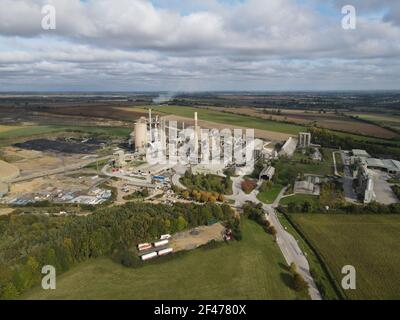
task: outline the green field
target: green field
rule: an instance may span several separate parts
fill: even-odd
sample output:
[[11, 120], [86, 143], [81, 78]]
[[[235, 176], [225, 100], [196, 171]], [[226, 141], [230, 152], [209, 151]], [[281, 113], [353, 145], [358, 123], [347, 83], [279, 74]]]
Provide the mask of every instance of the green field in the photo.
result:
[[200, 108], [177, 106], [160, 106], [158, 107], [151, 107], [156, 111], [168, 114], [172, 114], [178, 116], [193, 118], [194, 112], [197, 112], [200, 119], [201, 120], [240, 126], [241, 127], [245, 127], [257, 129], [277, 132], [297, 135], [299, 131], [305, 131], [306, 127], [299, 125], [292, 124], [274, 121], [264, 119], [241, 115]]
[[247, 220], [243, 220], [243, 241], [224, 244], [215, 248], [200, 248], [164, 262], [155, 262], [136, 269], [130, 269], [114, 263], [108, 259], [104, 258], [92, 260], [81, 264], [57, 278], [57, 289], [53, 291], [45, 291], [40, 288], [36, 288], [25, 294], [22, 298], [27, 299], [298, 299], [302, 298], [291, 287], [291, 277], [287, 269], [283, 256], [273, 239], [257, 223]]
[[[200, 107], [173, 106], [167, 105], [169, 106], [152, 106], [151, 108], [156, 111], [167, 114], [171, 114], [184, 117], [193, 118], [194, 112], [198, 112], [199, 118], [202, 120], [233, 125], [283, 133], [295, 135], [297, 136], [298, 132], [307, 130], [306, 126], [264, 119], [248, 116], [218, 111]], [[354, 134], [337, 131], [332, 131], [338, 136], [351, 138], [355, 140], [382, 143], [389, 143], [395, 146], [400, 146], [400, 142]], [[149, 107], [142, 107], [147, 109]]]
[[400, 299], [400, 273], [398, 269], [400, 262], [400, 244], [399, 240], [400, 228], [400, 216], [388, 215], [351, 215], [291, 214], [292, 220], [300, 226], [306, 236], [321, 254], [324, 260], [340, 285], [342, 277], [341, 270], [344, 265], [351, 265], [356, 268], [357, 276], [357, 289], [345, 291], [346, 295], [351, 299]]
[[395, 115], [391, 115], [387, 114], [387, 115], [383, 114], [363, 113], [358, 113], [354, 114], [351, 114], [351, 115], [359, 118], [365, 120], [374, 122], [379, 124], [389, 126], [387, 127], [396, 126], [400, 126], [400, 117]]
[[16, 126], [14, 130], [11, 126], [7, 126], [7, 130], [0, 130], [0, 139], [8, 139], [19, 138], [29, 136], [42, 135], [51, 133], [66, 132], [80, 132], [87, 133], [108, 134], [116, 136], [128, 136], [131, 130], [127, 128], [111, 127], [105, 127], [83, 126], [61, 126], [51, 125], [45, 126], [39, 125], [37, 126], [24, 126], [26, 127]]
[[283, 186], [278, 184], [274, 185], [273, 185], [271, 189], [267, 191], [258, 193], [257, 198], [259, 200], [267, 204], [272, 204], [278, 196], [281, 191], [283, 188]]

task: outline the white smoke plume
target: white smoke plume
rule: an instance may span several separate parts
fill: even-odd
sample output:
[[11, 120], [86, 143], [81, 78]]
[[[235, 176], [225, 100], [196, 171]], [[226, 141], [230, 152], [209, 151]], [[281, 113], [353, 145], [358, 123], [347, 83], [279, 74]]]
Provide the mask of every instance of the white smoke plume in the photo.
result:
[[169, 92], [171, 93], [167, 93], [161, 94], [156, 98], [153, 99], [153, 103], [159, 104], [162, 103], [166, 103], [168, 102], [176, 96], [176, 93]]

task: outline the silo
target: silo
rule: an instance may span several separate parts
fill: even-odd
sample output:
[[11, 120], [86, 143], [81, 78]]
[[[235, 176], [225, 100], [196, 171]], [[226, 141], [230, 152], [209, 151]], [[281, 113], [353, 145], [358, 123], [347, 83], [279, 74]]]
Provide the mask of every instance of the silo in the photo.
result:
[[147, 144], [147, 125], [146, 121], [142, 119], [135, 123], [135, 149], [140, 152], [146, 151], [145, 150], [145, 148]]

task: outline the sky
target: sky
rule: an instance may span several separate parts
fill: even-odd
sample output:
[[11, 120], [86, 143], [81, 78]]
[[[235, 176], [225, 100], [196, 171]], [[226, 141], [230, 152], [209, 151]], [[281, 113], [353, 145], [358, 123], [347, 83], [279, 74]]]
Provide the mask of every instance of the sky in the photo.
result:
[[[186, 92], [239, 90], [247, 91], [391, 90], [400, 90], [400, 1], [393, 0], [148, 0], [0, 0], [0, 91], [161, 91]], [[357, 18], [356, 30], [342, 29], [343, 5], [354, 5]], [[56, 30], [42, 29], [42, 7], [49, 4], [53, 5], [56, 13]]]

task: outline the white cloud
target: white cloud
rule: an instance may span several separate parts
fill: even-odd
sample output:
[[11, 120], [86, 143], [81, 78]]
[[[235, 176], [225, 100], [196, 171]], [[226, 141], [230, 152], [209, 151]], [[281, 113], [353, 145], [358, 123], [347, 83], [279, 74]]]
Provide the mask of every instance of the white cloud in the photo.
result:
[[[340, 87], [346, 85], [385, 86], [393, 88], [394, 82], [387, 83], [385, 77], [392, 80], [399, 68], [397, 61], [400, 54], [400, 27], [396, 23], [398, 6], [389, 1], [356, 1], [362, 13], [358, 20], [357, 30], [347, 31], [341, 29], [339, 9], [337, 16], [320, 13], [313, 4], [321, 0], [311, 0], [306, 4], [302, 5], [293, 0], [251, 0], [233, 5], [220, 3], [215, 0], [185, 0], [185, 13], [177, 9], [177, 3], [172, 8], [165, 5], [160, 8], [145, 0], [100, 0], [83, 2], [76, 0], [0, 0], [0, 20], [0, 85], [4, 88], [17, 88], [31, 81], [44, 88], [50, 88], [53, 84], [69, 86], [81, 82], [83, 86], [99, 87], [108, 84], [115, 89], [122, 86], [129, 89], [132, 82], [139, 89], [163, 89], [169, 86], [183, 87], [188, 86], [209, 89], [228, 89], [241, 82], [244, 89], [267, 89], [276, 85], [297, 87], [314, 83]], [[57, 12], [57, 31], [45, 31], [41, 29], [41, 6], [50, 2], [55, 5]], [[373, 10], [382, 10], [382, 19], [371, 19], [367, 14]], [[195, 9], [189, 10], [191, 2]]]

